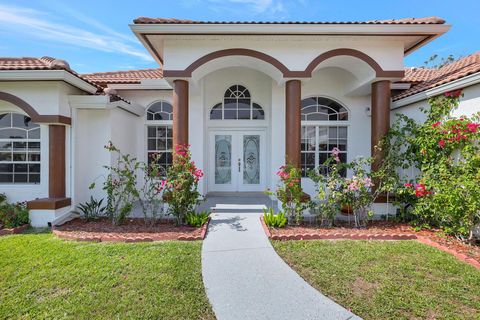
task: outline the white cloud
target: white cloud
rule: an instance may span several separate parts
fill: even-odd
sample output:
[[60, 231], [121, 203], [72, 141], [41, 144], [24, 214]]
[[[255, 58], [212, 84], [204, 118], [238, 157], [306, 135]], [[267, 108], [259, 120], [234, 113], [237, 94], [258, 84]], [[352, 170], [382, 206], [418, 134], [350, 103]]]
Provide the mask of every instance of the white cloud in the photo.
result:
[[67, 24], [52, 21], [51, 17], [47, 13], [40, 11], [28, 8], [5, 5], [0, 4], [0, 29], [7, 30], [14, 33], [27, 35], [34, 38], [47, 40], [79, 47], [85, 47], [90, 49], [113, 53], [119, 53], [136, 57], [148, 62], [152, 62], [153, 58], [147, 53], [127, 43], [132, 42], [128, 36], [122, 35], [88, 18], [82, 17], [79, 19], [102, 32], [96, 33]]

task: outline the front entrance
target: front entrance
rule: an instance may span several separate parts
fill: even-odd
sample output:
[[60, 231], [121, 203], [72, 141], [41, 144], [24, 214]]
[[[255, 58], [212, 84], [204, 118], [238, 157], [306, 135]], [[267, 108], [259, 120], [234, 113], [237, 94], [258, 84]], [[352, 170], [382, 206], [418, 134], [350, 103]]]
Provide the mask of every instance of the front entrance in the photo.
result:
[[237, 130], [218, 130], [210, 131], [209, 136], [209, 154], [208, 179], [209, 191], [218, 192], [229, 192], [264, 191], [266, 184], [266, 139], [265, 130], [239, 129]]

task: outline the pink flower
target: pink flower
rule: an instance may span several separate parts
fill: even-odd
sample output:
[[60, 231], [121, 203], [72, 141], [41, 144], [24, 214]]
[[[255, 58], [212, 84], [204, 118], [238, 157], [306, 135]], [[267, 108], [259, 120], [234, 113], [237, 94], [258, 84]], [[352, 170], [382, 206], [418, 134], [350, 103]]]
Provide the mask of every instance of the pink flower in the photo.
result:
[[441, 139], [438, 143], [438, 145], [442, 148], [446, 147], [445, 146], [445, 140]]
[[460, 97], [462, 93], [462, 90], [460, 89], [458, 90], [446, 92], [444, 94], [445, 97]]
[[338, 157], [338, 156], [340, 152], [340, 150], [336, 147], [335, 146], [332, 150], [332, 154], [334, 157]]
[[442, 123], [439, 121], [434, 123], [433, 122], [432, 127], [437, 127]]
[[468, 123], [467, 126], [468, 131], [472, 133], [476, 133], [479, 127], [480, 127], [480, 123]]
[[415, 188], [415, 193], [416, 197], [422, 197], [427, 195], [432, 193], [431, 192], [426, 190], [426, 186], [425, 185], [420, 183], [421, 184], [417, 184]]
[[404, 186], [408, 188], [412, 188], [413, 186], [413, 184], [411, 183], [405, 183]]

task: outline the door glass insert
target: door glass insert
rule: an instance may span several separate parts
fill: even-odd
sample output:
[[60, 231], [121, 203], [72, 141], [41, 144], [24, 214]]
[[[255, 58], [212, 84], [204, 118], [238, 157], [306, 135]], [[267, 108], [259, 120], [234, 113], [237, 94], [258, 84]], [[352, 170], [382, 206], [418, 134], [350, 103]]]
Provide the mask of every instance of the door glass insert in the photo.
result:
[[243, 162], [244, 166], [243, 171], [243, 184], [260, 184], [260, 163], [259, 159], [260, 155], [260, 135], [244, 135], [243, 140]]
[[215, 135], [215, 184], [231, 184], [231, 167], [232, 145], [232, 135]]

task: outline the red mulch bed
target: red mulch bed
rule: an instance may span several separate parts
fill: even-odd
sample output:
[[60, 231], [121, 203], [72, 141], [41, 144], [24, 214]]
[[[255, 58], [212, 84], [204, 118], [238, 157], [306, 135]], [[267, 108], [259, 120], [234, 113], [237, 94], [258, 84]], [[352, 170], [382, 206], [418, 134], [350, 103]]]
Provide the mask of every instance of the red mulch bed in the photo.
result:
[[3, 228], [3, 226], [0, 226], [0, 236], [4, 235], [19, 234], [29, 228], [29, 224], [26, 224], [21, 226], [12, 228]]
[[475, 260], [477, 266], [480, 266], [480, 246], [468, 244], [454, 237], [443, 234], [440, 230], [423, 230], [417, 231], [409, 225], [400, 223], [381, 221], [371, 221], [367, 228], [352, 228], [346, 223], [334, 228], [321, 228], [317, 226], [306, 224], [299, 226], [289, 226], [280, 229], [268, 228], [270, 234], [270, 238], [279, 240], [322, 239], [366, 239], [389, 240], [418, 239], [420, 242], [435, 246], [443, 250], [451, 253], [463, 260]]
[[53, 229], [53, 233], [61, 238], [80, 241], [113, 242], [141, 242], [171, 240], [202, 240], [205, 236], [208, 222], [202, 227], [198, 228], [186, 226], [176, 226], [172, 223], [163, 221], [152, 226], [145, 226], [144, 219], [129, 219], [122, 225], [115, 227], [109, 219], [103, 219], [96, 221], [87, 221], [77, 218]]

